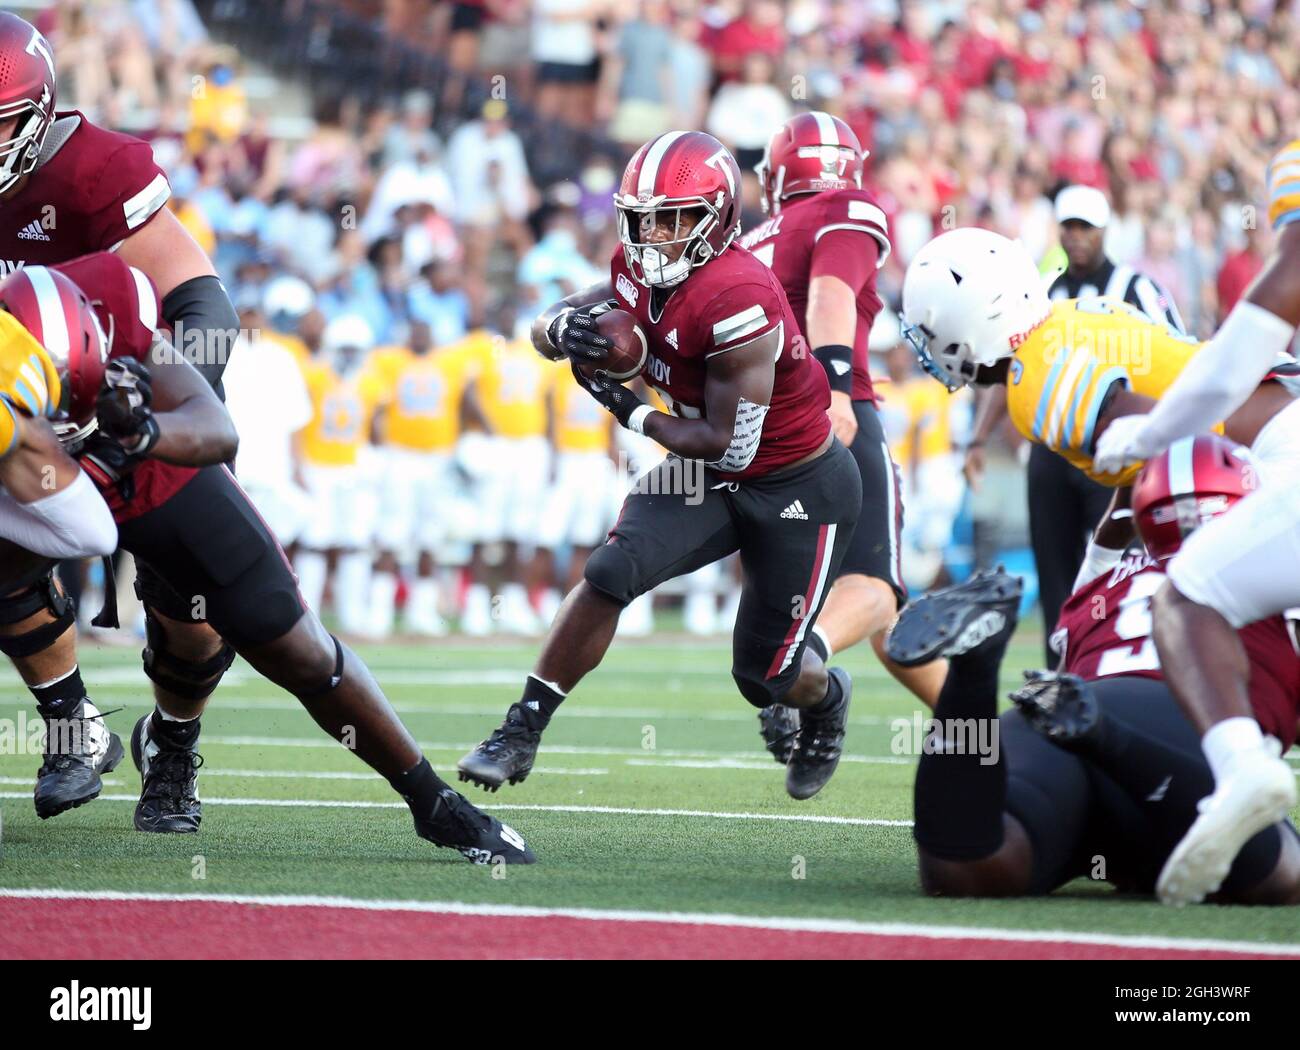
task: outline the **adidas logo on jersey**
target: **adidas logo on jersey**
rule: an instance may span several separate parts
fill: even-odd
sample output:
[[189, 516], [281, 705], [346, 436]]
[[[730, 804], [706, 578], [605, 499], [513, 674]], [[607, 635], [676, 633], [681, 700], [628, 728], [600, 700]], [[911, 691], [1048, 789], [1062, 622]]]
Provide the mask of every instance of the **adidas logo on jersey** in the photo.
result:
[[805, 511], [800, 500], [796, 500], [781, 512], [780, 518], [785, 519], [809, 520], [809, 516]]
[[36, 240], [49, 242], [51, 240], [50, 236], [45, 233], [38, 220], [33, 220], [16, 235], [18, 239]]
[[666, 343], [676, 351], [678, 348], [677, 330], [675, 328], [669, 332], [665, 338]]

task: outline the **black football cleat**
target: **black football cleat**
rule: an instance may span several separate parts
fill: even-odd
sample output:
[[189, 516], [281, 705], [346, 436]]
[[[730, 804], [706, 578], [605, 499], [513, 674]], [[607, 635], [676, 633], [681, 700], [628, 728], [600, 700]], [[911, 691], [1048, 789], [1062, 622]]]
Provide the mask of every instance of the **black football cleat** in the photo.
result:
[[829, 782], [840, 761], [852, 691], [852, 680], [842, 668], [829, 668], [827, 672], [839, 682], [842, 692], [840, 700], [831, 711], [823, 714], [815, 714], [807, 710], [799, 712], [801, 724], [793, 740], [793, 747], [787, 763], [786, 790], [791, 797], [798, 800], [806, 800], [814, 796]]
[[449, 786], [439, 791], [439, 803], [432, 815], [414, 819], [417, 835], [440, 847], [455, 849], [473, 863], [483, 865], [501, 862], [509, 864], [533, 864], [537, 859], [522, 837], [514, 829], [480, 810]]
[[766, 748], [778, 763], [786, 766], [794, 746], [794, 739], [800, 728], [800, 713], [798, 709], [782, 704], [772, 704], [759, 711], [760, 733]]
[[1025, 671], [1026, 684], [1011, 694], [1010, 698], [1032, 728], [1048, 739], [1068, 749], [1073, 745], [1087, 744], [1095, 737], [1100, 720], [1100, 709], [1094, 693], [1086, 682], [1077, 675], [1042, 671]]
[[904, 667], [918, 666], [940, 658], [956, 657], [971, 652], [986, 642], [993, 646], [1004, 643], [1015, 628], [1023, 586], [1023, 581], [999, 568], [979, 572], [963, 583], [930, 592], [905, 607], [894, 626], [887, 642], [887, 652], [891, 660]]
[[202, 757], [193, 748], [177, 748], [155, 738], [151, 731], [151, 714], [146, 714], [136, 723], [131, 740], [132, 758], [142, 777], [142, 793], [134, 815], [134, 826], [141, 832], [181, 834], [197, 833], [201, 820], [201, 804], [197, 794], [197, 772], [203, 763]]
[[82, 700], [68, 716], [60, 718], [45, 717], [46, 738], [43, 762], [38, 772], [34, 792], [34, 805], [38, 817], [44, 820], [85, 804], [98, 796], [102, 790], [102, 776], [112, 771], [122, 759], [124, 751], [120, 738], [105, 726], [101, 714], [89, 700]]
[[501, 726], [457, 763], [460, 781], [471, 782], [489, 791], [496, 792], [503, 783], [518, 784], [526, 779], [533, 766], [541, 737], [541, 731], [532, 728], [527, 724], [522, 706], [517, 703], [511, 706]]

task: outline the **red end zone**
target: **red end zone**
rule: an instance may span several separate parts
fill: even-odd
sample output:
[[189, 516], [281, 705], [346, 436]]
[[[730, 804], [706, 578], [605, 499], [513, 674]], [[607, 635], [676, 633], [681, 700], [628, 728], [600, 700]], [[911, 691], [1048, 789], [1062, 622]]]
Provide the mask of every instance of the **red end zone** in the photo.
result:
[[[1106, 943], [1096, 935], [1084, 941], [1025, 932], [989, 937], [905, 933], [846, 932], [751, 925], [728, 924], [720, 918], [697, 922], [644, 918], [590, 918], [559, 914], [475, 913], [472, 906], [408, 904], [394, 907], [233, 902], [210, 900], [101, 899], [71, 896], [50, 898], [0, 896], [0, 959], [136, 959], [169, 958], [232, 959], [386, 958], [505, 959], [519, 958], [610, 959], [1142, 959], [1274, 958], [1295, 948], [1241, 945], [1177, 947]], [[50, 929], [65, 931], [51, 940]]]

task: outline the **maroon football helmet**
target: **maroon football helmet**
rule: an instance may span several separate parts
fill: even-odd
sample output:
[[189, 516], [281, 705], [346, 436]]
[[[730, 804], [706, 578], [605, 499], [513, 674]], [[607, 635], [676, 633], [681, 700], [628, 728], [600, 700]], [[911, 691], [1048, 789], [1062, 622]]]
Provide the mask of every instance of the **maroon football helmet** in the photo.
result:
[[784, 123], [770, 139], [762, 160], [755, 169], [761, 184], [761, 204], [767, 214], [776, 215], [785, 200], [794, 195], [860, 187], [865, 154], [855, 133], [842, 119], [820, 111], [797, 114]]
[[103, 382], [111, 347], [92, 305], [82, 290], [64, 274], [43, 266], [26, 266], [0, 281], [0, 308], [12, 314], [45, 349], [53, 361], [62, 385], [61, 403], [50, 421], [64, 445], [76, 448], [97, 429], [96, 400]]
[[[670, 287], [682, 282], [691, 271], [724, 251], [739, 233], [740, 207], [740, 170], [732, 154], [713, 136], [700, 132], [672, 131], [659, 136], [643, 145], [629, 161], [614, 200], [626, 262], [634, 277], [647, 286]], [[671, 212], [673, 238], [655, 243], [647, 239], [649, 230], [664, 219], [663, 212]], [[690, 228], [683, 213], [694, 212], [697, 222]], [[680, 245], [680, 251], [675, 257], [667, 250]]]
[[1218, 435], [1208, 434], [1182, 439], [1173, 443], [1167, 451], [1149, 460], [1135, 481], [1132, 494], [1132, 508], [1137, 529], [1151, 557], [1159, 561], [1173, 558], [1188, 535], [1204, 523], [1221, 514], [1258, 486], [1257, 471], [1246, 449]]
[[0, 122], [18, 118], [12, 136], [0, 145], [0, 195], [35, 167], [46, 136], [55, 116], [56, 80], [52, 50], [44, 37], [34, 26], [12, 13], [4, 12], [0, 14]]

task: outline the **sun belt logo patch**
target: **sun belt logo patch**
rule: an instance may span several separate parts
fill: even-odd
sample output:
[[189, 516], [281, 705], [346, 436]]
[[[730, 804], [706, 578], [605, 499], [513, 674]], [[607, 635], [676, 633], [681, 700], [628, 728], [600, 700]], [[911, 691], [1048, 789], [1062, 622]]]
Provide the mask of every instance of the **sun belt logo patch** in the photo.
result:
[[635, 309], [639, 295], [639, 291], [631, 280], [624, 274], [620, 273], [617, 278], [616, 285], [616, 292]]

